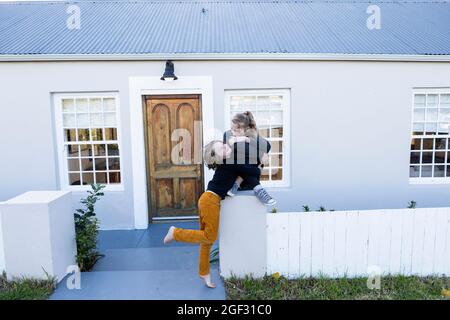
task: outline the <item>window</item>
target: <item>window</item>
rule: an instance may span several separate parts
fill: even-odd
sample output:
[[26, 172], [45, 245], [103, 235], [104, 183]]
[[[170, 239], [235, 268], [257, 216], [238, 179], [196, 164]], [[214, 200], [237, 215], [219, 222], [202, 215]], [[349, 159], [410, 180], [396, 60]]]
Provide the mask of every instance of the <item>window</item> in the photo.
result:
[[225, 98], [226, 111], [225, 124], [227, 129], [229, 129], [232, 116], [237, 113], [247, 111], [251, 111], [255, 118], [257, 125], [259, 134], [270, 142], [272, 148], [269, 154], [269, 164], [265, 166], [262, 171], [261, 178], [262, 184], [269, 186], [285, 186], [289, 185], [289, 140], [289, 113], [288, 109], [289, 103], [289, 90], [272, 90], [240, 91], [226, 91]]
[[68, 187], [72, 189], [82, 188], [93, 183], [107, 184], [109, 189], [115, 186], [121, 186], [122, 179], [121, 172], [120, 144], [118, 134], [118, 99], [116, 95], [57, 95], [55, 99], [58, 148], [61, 150], [60, 155], [61, 181], [62, 187]]
[[444, 90], [418, 90], [414, 92], [412, 134], [410, 154], [410, 181], [418, 183], [429, 183], [450, 182], [450, 137], [449, 133], [450, 115], [450, 89]]

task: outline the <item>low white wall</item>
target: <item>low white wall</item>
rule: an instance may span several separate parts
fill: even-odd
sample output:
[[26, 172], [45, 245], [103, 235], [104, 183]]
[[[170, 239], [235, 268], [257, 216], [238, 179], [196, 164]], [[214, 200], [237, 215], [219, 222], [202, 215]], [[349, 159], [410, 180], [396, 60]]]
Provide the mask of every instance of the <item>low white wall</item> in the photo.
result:
[[1, 219], [0, 229], [3, 237], [4, 265], [8, 279], [25, 276], [25, 277], [46, 278], [47, 274], [55, 277], [59, 281], [65, 276], [68, 267], [75, 264], [76, 249], [75, 232], [71, 193], [64, 191], [30, 191], [2, 203], [0, 207]]
[[243, 277], [250, 274], [256, 277], [262, 277], [266, 272], [267, 261], [266, 256], [266, 215], [267, 209], [254, 195], [252, 190], [248, 192], [240, 192], [234, 197], [225, 199], [221, 205], [220, 219], [219, 242], [220, 273], [224, 278], [228, 278], [232, 276]]
[[450, 275], [450, 208], [421, 208], [415, 209], [375, 210], [355, 211], [279, 213], [267, 214], [267, 270], [269, 274], [277, 272], [289, 278], [304, 276], [351, 277], [368, 276], [368, 266], [377, 266], [382, 274], [427, 275], [440, 274]]

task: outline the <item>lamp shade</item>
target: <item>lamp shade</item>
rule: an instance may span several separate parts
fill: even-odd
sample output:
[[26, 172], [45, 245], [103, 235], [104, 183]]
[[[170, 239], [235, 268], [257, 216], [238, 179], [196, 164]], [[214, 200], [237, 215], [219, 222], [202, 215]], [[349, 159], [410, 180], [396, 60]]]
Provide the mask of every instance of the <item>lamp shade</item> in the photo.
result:
[[160, 79], [164, 81], [169, 80], [176, 80], [178, 79], [176, 75], [174, 73], [174, 65], [172, 61], [168, 60], [167, 62], [166, 60], [165, 70], [163, 75]]

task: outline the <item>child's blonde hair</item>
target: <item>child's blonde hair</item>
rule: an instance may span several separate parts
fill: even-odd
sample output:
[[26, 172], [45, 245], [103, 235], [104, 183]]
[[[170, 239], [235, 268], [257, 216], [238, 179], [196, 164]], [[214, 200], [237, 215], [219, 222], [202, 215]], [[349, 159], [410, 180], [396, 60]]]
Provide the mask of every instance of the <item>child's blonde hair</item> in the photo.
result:
[[235, 114], [232, 119], [232, 123], [236, 124], [241, 127], [243, 127], [245, 131], [245, 135], [248, 137], [256, 138], [257, 134], [257, 129], [256, 122], [253, 115], [250, 111], [246, 111], [244, 112]]
[[203, 155], [205, 164], [209, 169], [211, 169], [215, 170], [219, 164], [223, 164], [223, 155], [217, 155], [214, 149], [214, 145], [217, 143], [223, 143], [222, 141], [218, 140], [214, 140], [210, 142], [204, 147], [204, 151]]

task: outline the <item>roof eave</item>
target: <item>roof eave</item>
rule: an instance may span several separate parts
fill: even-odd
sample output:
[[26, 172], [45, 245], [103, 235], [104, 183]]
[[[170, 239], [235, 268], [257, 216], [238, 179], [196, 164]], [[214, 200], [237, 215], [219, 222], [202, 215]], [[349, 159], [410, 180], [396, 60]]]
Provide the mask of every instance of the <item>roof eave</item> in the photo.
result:
[[149, 54], [4, 54], [0, 54], [0, 62], [15, 62], [38, 61], [134, 61], [157, 60], [299, 60], [312, 61], [316, 60], [327, 61], [408, 61], [415, 62], [419, 61], [428, 62], [450, 62], [450, 55], [428, 55], [406, 54], [346, 54], [324, 53], [174, 53], [170, 54], [162, 53], [151, 53]]

